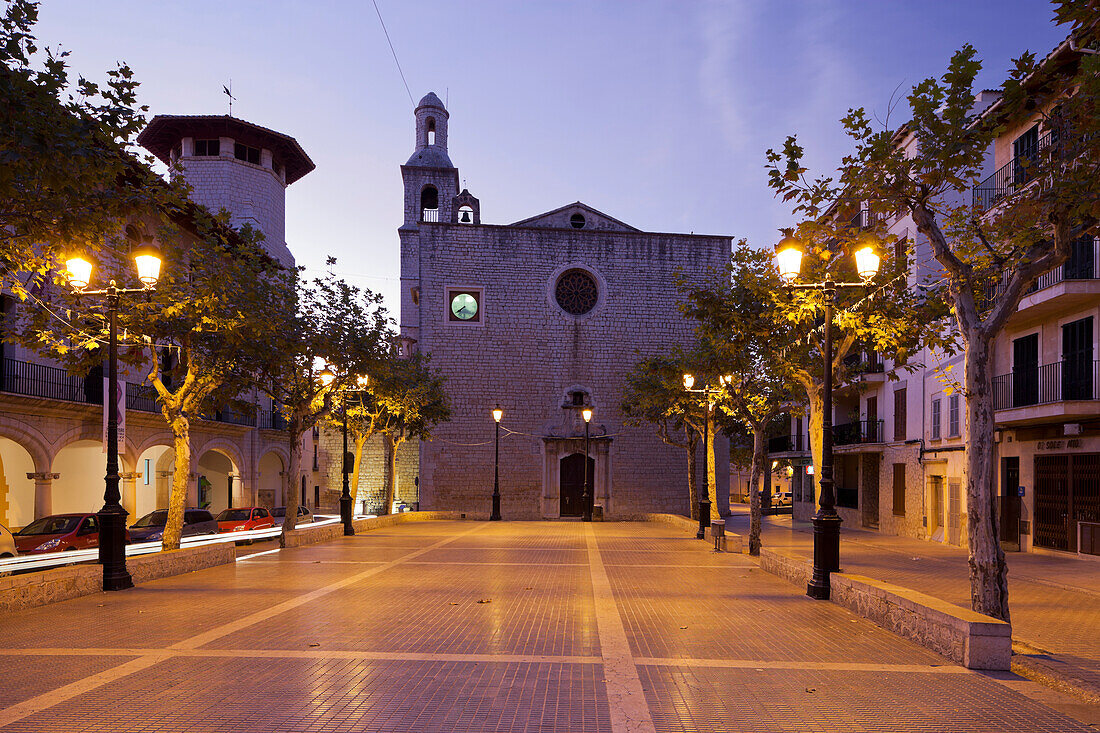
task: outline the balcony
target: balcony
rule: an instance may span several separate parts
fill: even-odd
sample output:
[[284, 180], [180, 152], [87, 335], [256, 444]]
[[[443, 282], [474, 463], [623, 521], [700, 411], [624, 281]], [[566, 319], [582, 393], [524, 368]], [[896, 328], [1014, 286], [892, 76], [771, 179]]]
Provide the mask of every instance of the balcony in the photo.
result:
[[421, 222], [425, 222], [434, 223], [439, 221], [439, 208], [423, 208], [422, 211]]
[[972, 189], [972, 205], [984, 211], [993, 207], [1001, 200], [1025, 185], [1032, 180], [1031, 163], [1038, 157], [1038, 153], [1050, 147], [1052, 139], [1050, 132], [1039, 138], [1036, 146], [1025, 155], [1014, 158], [995, 172], [988, 178]]
[[884, 420], [865, 420], [836, 425], [832, 427], [834, 446], [840, 446], [870, 443], [882, 443], [884, 432]]
[[[0, 371], [0, 391], [28, 397], [94, 405], [103, 405], [103, 383], [101, 375], [82, 377], [74, 376], [63, 368], [4, 358]], [[160, 411], [157, 392], [151, 385], [126, 382], [126, 410], [156, 413]], [[255, 426], [258, 418], [254, 415], [226, 410], [215, 412], [213, 418], [202, 417], [225, 423], [249, 426]]]
[[257, 413], [257, 425], [260, 429], [277, 430], [286, 430], [286, 421], [280, 409], [273, 409], [271, 410], [263, 410]]
[[1099, 361], [1062, 361], [1033, 368], [1021, 369], [995, 377], [992, 381], [995, 418], [997, 423], [1007, 425], [1029, 423], [1053, 422], [1094, 417], [1100, 414], [1100, 367]]
[[[1075, 241], [1069, 259], [1062, 265], [1038, 277], [1034, 283], [1026, 289], [1015, 314], [1011, 317], [1008, 325], [1017, 328], [1068, 312], [1093, 306], [1100, 302], [1100, 279], [1091, 236], [1087, 236]], [[991, 300], [1001, 295], [1007, 286], [1007, 276], [1002, 276], [1001, 280], [995, 283], [990, 292]]]
[[785, 435], [768, 439], [768, 454], [795, 452], [805, 452], [810, 450], [809, 435]]

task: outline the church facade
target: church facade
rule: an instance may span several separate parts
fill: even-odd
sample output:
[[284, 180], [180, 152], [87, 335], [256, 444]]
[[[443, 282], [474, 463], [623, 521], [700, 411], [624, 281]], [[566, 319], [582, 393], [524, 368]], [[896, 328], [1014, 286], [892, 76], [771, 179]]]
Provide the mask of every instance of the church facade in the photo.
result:
[[[489, 515], [494, 477], [494, 408], [500, 407], [499, 479], [504, 519], [541, 519], [580, 515], [586, 458], [584, 408], [593, 410], [587, 462], [595, 499], [607, 518], [625, 518], [648, 512], [688, 513], [685, 451], [662, 443], [652, 426], [627, 427], [621, 408], [625, 376], [638, 360], [693, 341], [692, 325], [679, 314], [676, 275], [698, 276], [727, 263], [732, 242], [726, 237], [643, 232], [579, 201], [508, 225], [483, 224], [479, 200], [458, 186], [459, 176], [448, 155], [448, 113], [436, 94], [430, 93], [416, 106], [416, 150], [401, 170], [404, 184], [404, 221], [399, 230], [401, 249], [401, 332], [404, 348], [430, 353], [432, 367], [444, 374], [453, 414], [419, 450], [419, 507]], [[721, 438], [716, 442], [719, 508], [728, 505], [728, 445]]]

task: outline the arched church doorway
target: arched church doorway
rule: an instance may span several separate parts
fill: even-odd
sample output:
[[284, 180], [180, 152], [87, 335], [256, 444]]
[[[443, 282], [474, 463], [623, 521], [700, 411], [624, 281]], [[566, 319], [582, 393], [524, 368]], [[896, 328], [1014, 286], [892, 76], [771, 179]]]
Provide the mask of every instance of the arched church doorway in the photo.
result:
[[560, 461], [560, 479], [559, 486], [560, 508], [560, 517], [578, 517], [583, 515], [584, 504], [583, 500], [585, 477], [585, 465], [587, 461], [588, 478], [591, 483], [594, 479], [595, 473], [595, 459], [591, 458], [585, 459], [584, 453], [574, 453], [564, 457]]

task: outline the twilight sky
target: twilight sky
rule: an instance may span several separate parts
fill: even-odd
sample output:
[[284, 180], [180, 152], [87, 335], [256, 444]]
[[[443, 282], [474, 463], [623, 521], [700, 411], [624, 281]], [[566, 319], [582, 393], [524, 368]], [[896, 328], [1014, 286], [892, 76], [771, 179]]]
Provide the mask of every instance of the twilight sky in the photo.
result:
[[[893, 93], [943, 71], [952, 52], [967, 41], [975, 45], [985, 64], [980, 84], [997, 87], [1012, 59], [1025, 49], [1043, 55], [1067, 34], [1051, 22], [1051, 6], [1042, 0], [377, 0], [415, 101], [432, 89], [449, 104], [450, 157], [470, 191], [481, 200], [483, 222], [506, 224], [579, 200], [643, 230], [745, 236], [758, 247], [773, 244], [790, 213], [765, 185], [764, 151], [798, 132], [812, 166], [831, 168], [847, 149], [837, 121], [852, 106], [883, 114]], [[413, 151], [413, 109], [370, 0], [190, 0], [181, 3], [140, 0], [43, 0], [38, 36], [46, 45], [66, 47], [76, 70], [97, 81], [117, 59], [129, 62], [142, 84], [141, 98], [153, 114], [223, 114], [228, 111], [222, 85], [233, 79], [234, 115], [296, 137], [318, 168], [287, 190], [287, 242], [301, 265], [321, 267], [327, 254], [338, 256], [337, 270], [355, 284], [381, 292], [396, 312], [399, 270], [397, 229], [402, 219], [401, 166]]]

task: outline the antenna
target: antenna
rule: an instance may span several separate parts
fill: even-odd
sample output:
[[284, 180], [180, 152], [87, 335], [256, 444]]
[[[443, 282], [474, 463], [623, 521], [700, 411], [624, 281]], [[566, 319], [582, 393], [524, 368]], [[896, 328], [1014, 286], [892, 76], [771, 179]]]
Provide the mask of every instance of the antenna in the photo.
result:
[[232, 110], [233, 102], [236, 98], [232, 95], [232, 79], [230, 78], [228, 86], [223, 85], [223, 92], [228, 96], [229, 100], [229, 116], [232, 117]]
[[450, 110], [449, 99], [449, 87], [445, 87], [445, 107]]

